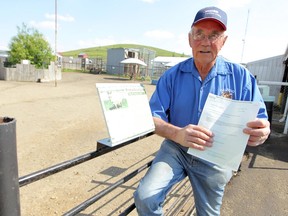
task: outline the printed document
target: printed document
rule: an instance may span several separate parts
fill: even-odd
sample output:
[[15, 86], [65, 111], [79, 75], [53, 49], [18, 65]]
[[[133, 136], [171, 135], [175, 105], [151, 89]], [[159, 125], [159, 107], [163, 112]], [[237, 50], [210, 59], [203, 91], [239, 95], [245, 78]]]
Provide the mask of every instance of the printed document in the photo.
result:
[[197, 157], [201, 158], [210, 162], [226, 168], [229, 168], [235, 171], [237, 170], [241, 162], [249, 137], [249, 135], [243, 133], [243, 129], [247, 127], [246, 124], [250, 121], [255, 119], [259, 110], [260, 104], [259, 102], [243, 101], [238, 101], [220, 96], [209, 94], [199, 121], [199, 125], [211, 130], [214, 134], [214, 141], [212, 147], [208, 147], [203, 151], [191, 148], [188, 149], [188, 153]]

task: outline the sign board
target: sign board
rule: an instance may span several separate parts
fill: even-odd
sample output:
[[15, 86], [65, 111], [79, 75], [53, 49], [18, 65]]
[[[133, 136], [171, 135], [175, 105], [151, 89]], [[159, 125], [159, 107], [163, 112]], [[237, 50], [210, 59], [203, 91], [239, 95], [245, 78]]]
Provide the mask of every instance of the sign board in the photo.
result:
[[96, 86], [99, 96], [109, 135], [110, 137], [100, 142], [111, 147], [144, 135], [154, 131], [155, 128], [148, 100], [145, 89], [143, 85], [139, 83], [97, 83]]

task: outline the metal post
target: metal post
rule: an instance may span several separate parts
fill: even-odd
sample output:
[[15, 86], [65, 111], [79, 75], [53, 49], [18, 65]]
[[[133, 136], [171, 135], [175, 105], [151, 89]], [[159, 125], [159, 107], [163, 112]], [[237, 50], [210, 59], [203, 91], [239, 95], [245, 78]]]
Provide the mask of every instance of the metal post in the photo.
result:
[[55, 0], [55, 62], [54, 66], [55, 78], [55, 87], [57, 87], [57, 80], [58, 64], [57, 48], [57, 32], [58, 28], [57, 23], [57, 0]]
[[18, 177], [18, 164], [17, 160], [16, 139], [16, 120], [12, 118], [6, 117], [0, 117], [0, 216], [17, 216], [21, 215], [20, 212], [19, 184]]

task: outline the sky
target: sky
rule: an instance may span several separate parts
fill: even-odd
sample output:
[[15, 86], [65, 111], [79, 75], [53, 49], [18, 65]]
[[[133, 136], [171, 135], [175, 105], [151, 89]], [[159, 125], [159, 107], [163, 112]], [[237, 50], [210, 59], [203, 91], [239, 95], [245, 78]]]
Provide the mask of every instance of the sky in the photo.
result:
[[[228, 18], [227, 34], [228, 38], [220, 54], [232, 61], [245, 63], [275, 56], [284, 54], [288, 44], [288, 29], [287, 25], [288, 17], [288, 0], [203, 0], [199, 1], [193, 0], [70, 0], [10, 0], [1, 2], [0, 24], [0, 49], [8, 48], [12, 38], [17, 35], [17, 27], [21, 28], [23, 23], [39, 31], [49, 43], [52, 49], [60, 52], [92, 47], [130, 43], [156, 47], [178, 53], [192, 55], [188, 42], [188, 33], [197, 11], [208, 6], [216, 6], [226, 11]], [[55, 17], [57, 17], [57, 31], [55, 31]]]

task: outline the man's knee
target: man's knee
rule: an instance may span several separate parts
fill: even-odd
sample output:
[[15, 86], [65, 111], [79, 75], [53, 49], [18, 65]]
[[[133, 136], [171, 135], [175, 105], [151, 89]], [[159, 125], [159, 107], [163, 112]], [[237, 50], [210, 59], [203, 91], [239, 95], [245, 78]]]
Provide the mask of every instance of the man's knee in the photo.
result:
[[150, 206], [155, 203], [156, 203], [156, 199], [155, 196], [150, 196], [145, 189], [142, 189], [138, 187], [136, 191], [134, 193], [134, 199], [136, 207], [141, 206], [147, 208], [151, 208], [148, 206]]
[[157, 195], [152, 195], [147, 194], [147, 191], [137, 188], [137, 189], [134, 193], [134, 200], [137, 211], [139, 215], [162, 215], [162, 205], [160, 201], [159, 203], [159, 199]]

